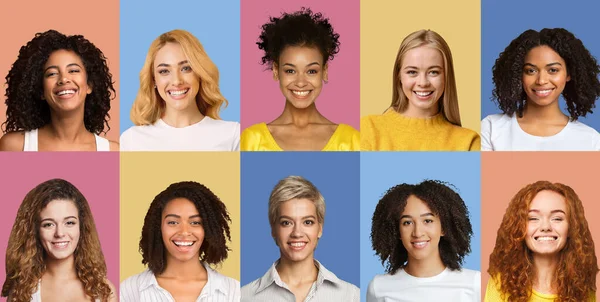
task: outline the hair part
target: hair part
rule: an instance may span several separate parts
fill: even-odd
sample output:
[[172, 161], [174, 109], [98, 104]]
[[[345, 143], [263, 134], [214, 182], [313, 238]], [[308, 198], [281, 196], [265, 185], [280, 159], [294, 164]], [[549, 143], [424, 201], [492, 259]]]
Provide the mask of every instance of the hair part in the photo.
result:
[[148, 125], [153, 124], [164, 115], [166, 106], [165, 102], [161, 97], [155, 87], [154, 69], [154, 63], [157, 52], [161, 49], [168, 43], [174, 43], [180, 45], [195, 75], [199, 78], [200, 88], [196, 98], [196, 103], [200, 112], [204, 115], [216, 119], [220, 119], [219, 113], [223, 104], [228, 105], [228, 102], [221, 93], [219, 87], [219, 72], [217, 67], [208, 56], [199, 40], [188, 31], [177, 29], [162, 34], [156, 39], [151, 44], [143, 66], [140, 72], [140, 87], [132, 108], [130, 114], [130, 118], [135, 125]]

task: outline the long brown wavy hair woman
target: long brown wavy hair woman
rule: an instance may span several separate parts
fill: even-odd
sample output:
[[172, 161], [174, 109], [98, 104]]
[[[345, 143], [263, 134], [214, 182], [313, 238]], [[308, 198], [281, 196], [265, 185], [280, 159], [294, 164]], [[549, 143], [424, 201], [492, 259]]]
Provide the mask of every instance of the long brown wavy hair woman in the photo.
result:
[[42, 281], [49, 280], [48, 284], [56, 282], [56, 273], [64, 286], [57, 289], [45, 290], [47, 296], [49, 292], [65, 292], [65, 296], [77, 294], [76, 290], [70, 293], [67, 287], [68, 277], [76, 280], [69, 284], [84, 291], [79, 294], [89, 300], [104, 301], [117, 301], [113, 285], [106, 279], [107, 271], [91, 210], [85, 198], [77, 188], [67, 181], [60, 179], [52, 179], [38, 185], [26, 195], [19, 209], [11, 232], [6, 253], [6, 280], [2, 288], [2, 296], [9, 297], [8, 301], [25, 302], [41, 300]]
[[496, 245], [490, 257], [490, 265], [488, 272], [492, 278], [488, 284], [485, 301], [531, 301], [537, 298], [558, 301], [595, 301], [594, 296], [596, 289], [596, 275], [599, 271], [592, 237], [584, 213], [584, 209], [581, 201], [573, 189], [563, 184], [539, 181], [523, 188], [515, 195], [509, 204], [497, 234]]

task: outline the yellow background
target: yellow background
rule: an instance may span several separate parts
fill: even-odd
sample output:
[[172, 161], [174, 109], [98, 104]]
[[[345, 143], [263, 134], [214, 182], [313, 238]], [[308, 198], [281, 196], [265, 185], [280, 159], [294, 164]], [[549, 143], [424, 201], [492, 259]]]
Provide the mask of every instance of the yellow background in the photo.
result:
[[213, 191], [226, 205], [232, 221], [230, 226], [232, 241], [227, 245], [231, 250], [227, 259], [215, 269], [225, 275], [240, 281], [240, 155], [236, 152], [172, 152], [168, 153], [160, 152], [122, 152], [121, 157], [120, 183], [121, 187], [120, 201], [120, 278], [121, 282], [128, 277], [139, 273], [146, 269], [141, 263], [142, 259], [139, 249], [139, 244], [144, 218], [153, 198], [173, 183], [183, 181], [195, 181], [203, 184]]
[[480, 132], [480, 126], [480, 26], [480, 2], [472, 0], [452, 1], [443, 0], [425, 1], [368, 1], [362, 0], [360, 20], [360, 52], [361, 56], [360, 69], [360, 82], [361, 116], [380, 114], [390, 105], [392, 96], [392, 76], [396, 55], [402, 41], [408, 34], [421, 29], [430, 29], [440, 34], [449, 45], [453, 56], [462, 126]]

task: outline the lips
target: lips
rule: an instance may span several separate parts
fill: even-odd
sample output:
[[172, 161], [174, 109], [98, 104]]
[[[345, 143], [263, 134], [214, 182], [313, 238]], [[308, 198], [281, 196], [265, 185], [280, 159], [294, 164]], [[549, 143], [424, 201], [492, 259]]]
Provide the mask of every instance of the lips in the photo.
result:
[[61, 241], [57, 242], [52, 242], [52, 246], [57, 249], [63, 249], [67, 247], [69, 243], [68, 241]]
[[176, 99], [180, 99], [185, 97], [189, 91], [190, 89], [188, 88], [184, 88], [186, 89], [172, 89], [167, 91], [167, 95], [168, 93], [172, 98]]
[[302, 91], [298, 90], [291, 90], [292, 94], [297, 98], [302, 99], [307, 98], [312, 91], [313, 90], [306, 90]]
[[411, 242], [412, 246], [416, 249], [422, 249], [428, 246], [428, 245], [430, 241], [428, 240], [422, 240], [418, 241], [413, 241]]
[[289, 245], [290, 249], [297, 251], [303, 250], [306, 246], [307, 244], [308, 243], [303, 241], [301, 242], [288, 242], [288, 247]]
[[413, 92], [417, 98], [417, 99], [422, 100], [429, 100], [433, 94], [435, 92], [433, 91], [413, 91]]
[[554, 89], [555, 88], [550, 88], [546, 89], [533, 89], [533, 93], [534, 92], [536, 96], [541, 97], [545, 97], [550, 95]]
[[62, 99], [66, 99], [70, 98], [77, 93], [78, 90], [75, 88], [62, 88], [54, 91], [53, 92], [57, 97]]
[[553, 242], [557, 240], [559, 238], [556, 236], [536, 236], [538, 237], [534, 237], [534, 241], [535, 240], [539, 242]]

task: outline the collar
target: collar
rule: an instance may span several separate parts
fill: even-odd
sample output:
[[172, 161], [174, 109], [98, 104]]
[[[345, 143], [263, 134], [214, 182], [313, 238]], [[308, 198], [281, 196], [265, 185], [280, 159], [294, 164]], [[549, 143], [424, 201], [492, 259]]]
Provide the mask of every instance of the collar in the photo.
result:
[[[207, 263], [203, 262], [202, 263], [207, 272], [207, 282], [204, 287], [200, 295], [200, 297], [206, 294], [211, 294], [216, 291], [220, 292], [229, 297], [229, 291], [225, 290], [224, 278], [226, 277], [213, 270]], [[155, 276], [148, 268], [141, 274], [139, 284], [140, 291], [146, 290], [152, 287], [159, 289], [161, 288], [157, 281]]]
[[[278, 286], [284, 288], [289, 289], [287, 285], [282, 281], [276, 269], [276, 267], [280, 260], [277, 260], [271, 267], [264, 276], [259, 279], [259, 284], [256, 293], [263, 291], [274, 283]], [[335, 274], [328, 270], [318, 261], [314, 259], [314, 262], [318, 269], [318, 273], [316, 283], [316, 288], [318, 288], [326, 281], [335, 285], [340, 285], [341, 281]]]

